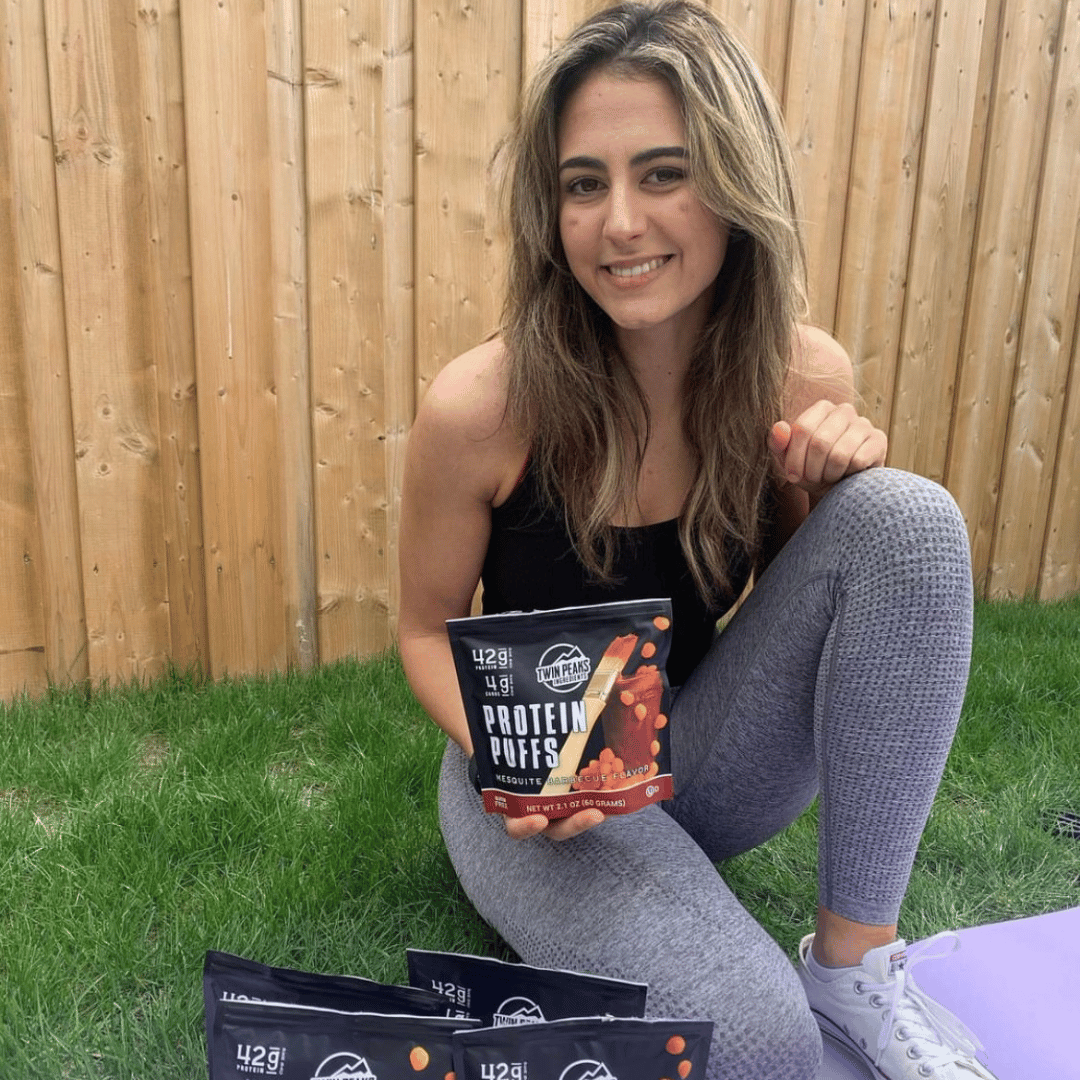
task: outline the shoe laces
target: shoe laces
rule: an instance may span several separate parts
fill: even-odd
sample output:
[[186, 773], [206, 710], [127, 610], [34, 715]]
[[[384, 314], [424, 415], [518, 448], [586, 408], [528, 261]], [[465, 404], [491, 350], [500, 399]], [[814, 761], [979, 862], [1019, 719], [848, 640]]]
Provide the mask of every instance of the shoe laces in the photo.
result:
[[[946, 958], [959, 947], [959, 936], [951, 931], [943, 931], [908, 949], [905, 965], [881, 985], [862, 981], [864, 989], [871, 989], [883, 999], [891, 999], [879, 1036], [875, 1066], [879, 1065], [891, 1038], [913, 1042], [908, 1055], [920, 1062], [919, 1073], [927, 1077], [933, 1077], [936, 1066], [961, 1061], [965, 1055], [969, 1059], [983, 1048], [974, 1034], [952, 1013], [921, 990], [912, 978], [911, 970], [918, 962]], [[943, 952], [940, 946], [948, 944]]]

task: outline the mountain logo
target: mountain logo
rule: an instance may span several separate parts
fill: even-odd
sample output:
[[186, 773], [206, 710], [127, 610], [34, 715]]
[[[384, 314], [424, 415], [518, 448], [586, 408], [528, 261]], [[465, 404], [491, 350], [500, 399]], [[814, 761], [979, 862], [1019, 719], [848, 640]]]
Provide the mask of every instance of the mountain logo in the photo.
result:
[[542, 654], [536, 668], [536, 678], [539, 683], [558, 693], [569, 693], [581, 686], [587, 681], [591, 673], [592, 665], [590, 660], [576, 644], [560, 643], [551, 646]]
[[594, 1060], [583, 1059], [575, 1062], [566, 1067], [560, 1075], [559, 1080], [617, 1080], [605, 1064]]
[[524, 997], [511, 997], [498, 1006], [493, 1016], [493, 1026], [497, 1027], [508, 1026], [516, 1026], [544, 1022], [545, 1018], [543, 1013], [539, 1006], [529, 999]]
[[311, 1080], [376, 1080], [375, 1074], [370, 1068], [366, 1060], [351, 1052], [340, 1052], [328, 1056], [318, 1067]]

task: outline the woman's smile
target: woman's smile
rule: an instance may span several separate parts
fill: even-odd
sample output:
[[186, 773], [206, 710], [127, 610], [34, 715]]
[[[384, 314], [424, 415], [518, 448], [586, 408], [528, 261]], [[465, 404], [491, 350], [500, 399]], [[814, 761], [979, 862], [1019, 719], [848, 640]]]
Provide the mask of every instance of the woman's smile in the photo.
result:
[[605, 268], [615, 277], [625, 281], [642, 278], [665, 265], [670, 260], [671, 255], [659, 257], [629, 265], [621, 264], [610, 264]]

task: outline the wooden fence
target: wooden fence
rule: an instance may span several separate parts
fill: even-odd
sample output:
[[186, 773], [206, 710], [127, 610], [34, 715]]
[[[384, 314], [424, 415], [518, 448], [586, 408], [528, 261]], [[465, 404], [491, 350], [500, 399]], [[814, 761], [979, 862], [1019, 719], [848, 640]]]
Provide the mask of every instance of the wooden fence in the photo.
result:
[[[405, 439], [418, 397], [441, 365], [495, 327], [503, 249], [484, 165], [512, 115], [522, 77], [596, 0], [2, 0], [0, 33], [0, 698], [59, 682], [152, 677], [170, 660], [218, 675], [278, 669], [382, 649], [393, 637], [399, 480]], [[849, 348], [869, 410], [891, 434], [891, 462], [945, 482], [967, 515], [979, 584], [987, 594], [1067, 595], [1080, 590], [1080, 392], [1077, 312], [1080, 289], [1080, 0], [712, 0], [752, 44], [782, 98], [804, 179], [815, 317]]]

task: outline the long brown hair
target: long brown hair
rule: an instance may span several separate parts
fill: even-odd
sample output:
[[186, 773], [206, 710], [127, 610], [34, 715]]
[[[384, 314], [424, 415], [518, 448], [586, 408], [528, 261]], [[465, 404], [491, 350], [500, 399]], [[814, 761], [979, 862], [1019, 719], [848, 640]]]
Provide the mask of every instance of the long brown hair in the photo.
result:
[[616, 346], [610, 320], [578, 284], [568, 267], [559, 235], [558, 126], [566, 101], [590, 74], [601, 69], [629, 77], [663, 79], [675, 94], [686, 126], [690, 180], [701, 202], [732, 229], [712, 311], [694, 353], [683, 391], [683, 428], [698, 468], [679, 520], [682, 546], [701, 593], [715, 599], [729, 585], [726, 538], [733, 538], [753, 553], [760, 543], [763, 496], [769, 476], [768, 428], [778, 417], [797, 319], [805, 313], [805, 267], [791, 154], [778, 108], [763, 76], [749, 55], [713, 14], [686, 0], [659, 3], [620, 3], [586, 20], [540, 65], [523, 97], [515, 127], [504, 146], [510, 252], [502, 328], [508, 363], [508, 418], [528, 444], [544, 493], [555, 503], [562, 503], [581, 561], [598, 580], [610, 580], [618, 533], [609, 523], [632, 506], [642, 451], [649, 435], [648, 405]]

